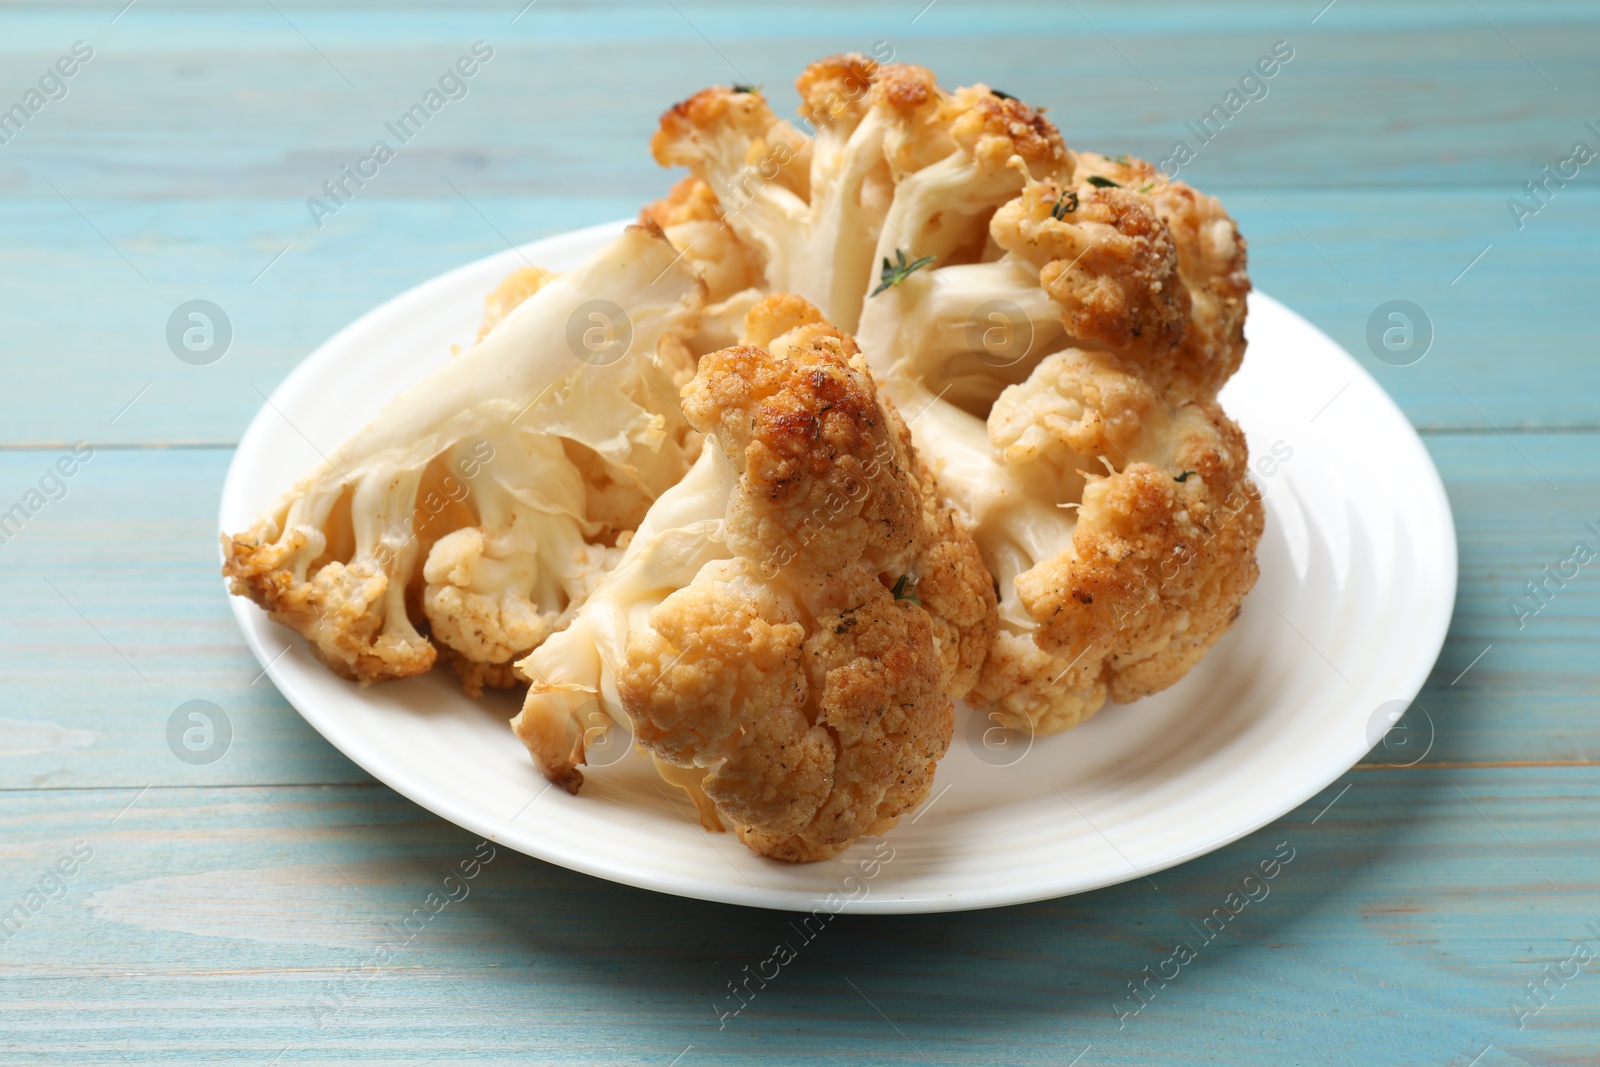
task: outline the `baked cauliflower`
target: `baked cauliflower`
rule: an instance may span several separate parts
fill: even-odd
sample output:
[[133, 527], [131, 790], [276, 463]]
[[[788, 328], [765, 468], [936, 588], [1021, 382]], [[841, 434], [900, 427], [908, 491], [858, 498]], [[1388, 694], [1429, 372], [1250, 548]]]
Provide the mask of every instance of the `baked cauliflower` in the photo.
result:
[[[714, 195], [723, 258], [741, 263], [741, 285], [759, 264], [757, 290], [799, 293], [857, 339], [883, 391], [910, 414], [917, 451], [973, 536], [999, 588], [999, 625], [968, 702], [1010, 726], [1048, 732], [1070, 728], [1111, 699], [1130, 702], [1177, 682], [1227, 630], [1256, 577], [1255, 549], [1264, 525], [1259, 493], [1249, 479], [1245, 438], [1214, 401], [1243, 358], [1247, 279], [1245, 244], [1220, 204], [1138, 160], [1072, 152], [1052, 124], [1022, 101], [979, 85], [948, 92], [923, 68], [846, 55], [815, 62], [795, 83], [817, 135], [804, 151], [759, 93], [707, 88], [664, 114], [651, 148], [659, 163], [688, 167], [699, 213], [710, 225]], [[684, 243], [687, 258], [704, 267], [697, 246]]]
[[974, 544], [939, 497], [894, 406], [882, 399], [855, 342], [797, 296], [773, 294], [749, 312], [742, 344], [707, 354], [683, 392], [683, 414], [707, 442], [692, 470], [652, 504], [619, 562], [582, 606], [572, 625], [543, 644], [521, 666], [534, 681], [514, 728], [546, 775], [575, 793], [583, 781], [579, 768], [597, 725], [581, 715], [597, 701], [607, 715], [626, 721], [667, 780], [690, 794], [709, 829], [731, 824], [754, 852], [795, 863], [834, 856], [863, 834], [881, 833], [924, 798], [952, 733], [952, 700], [973, 685], [996, 628], [993, 586]]
[[336, 450], [245, 533], [223, 537], [224, 572], [234, 593], [253, 599], [276, 621], [299, 632], [330, 669], [364, 684], [415, 675], [430, 669], [442, 649], [469, 691], [517, 684], [512, 664], [564, 626], [616, 557], [649, 505], [688, 470], [699, 442], [672, 399], [694, 368], [686, 341], [696, 330], [705, 285], [657, 229], [635, 226], [585, 264], [563, 277], [519, 270], [490, 295], [479, 342], [397, 398], [372, 423]]
[[810, 135], [775, 115], [759, 89], [707, 88], [665, 112], [650, 145], [657, 162], [690, 172], [616, 241], [570, 274], [518, 269], [489, 294], [476, 343], [395, 401], [244, 532], [222, 539], [229, 586], [302, 635], [333, 670], [363, 684], [422, 673], [443, 653], [467, 688], [529, 686], [513, 728], [544, 775], [575, 794], [601, 741], [625, 725], [664, 781], [688, 794], [708, 830], [732, 828], [754, 853], [794, 863], [823, 859], [891, 826], [926, 797], [952, 734], [953, 700], [1014, 728], [1053, 733], [1076, 725], [1108, 701], [1131, 702], [1179, 681], [1229, 629], [1253, 583], [1264, 518], [1243, 435], [1216, 401], [1245, 354], [1247, 247], [1222, 205], [1139, 160], [1074, 152], [1039, 111], [982, 84], [947, 92], [927, 69], [847, 54], [814, 62], [796, 81]]

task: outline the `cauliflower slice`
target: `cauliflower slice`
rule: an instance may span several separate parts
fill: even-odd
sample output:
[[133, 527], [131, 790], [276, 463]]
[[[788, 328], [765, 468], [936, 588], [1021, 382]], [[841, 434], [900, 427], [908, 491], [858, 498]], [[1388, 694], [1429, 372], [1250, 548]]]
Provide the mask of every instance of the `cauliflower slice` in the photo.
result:
[[799, 298], [775, 294], [751, 309], [744, 344], [707, 355], [684, 393], [684, 413], [709, 443], [686, 478], [655, 501], [619, 562], [565, 631], [551, 638], [521, 665], [535, 681], [513, 726], [545, 774], [575, 793], [581, 784], [586, 725], [578, 715], [596, 697], [609, 715], [626, 720], [667, 780], [689, 792], [709, 829], [731, 822], [746, 845], [762, 855], [797, 862], [834, 856], [862, 834], [882, 832], [924, 798], [953, 728], [951, 699], [973, 683], [996, 628], [994, 592], [973, 542], [938, 497], [893, 406], [881, 401], [855, 343]]
[[[222, 539], [231, 591], [254, 600], [279, 622], [301, 633], [332, 670], [364, 684], [418, 674], [430, 668], [442, 645], [468, 690], [516, 682], [510, 665], [566, 623], [646, 507], [687, 469], [699, 442], [670, 398], [693, 368], [686, 346], [703, 300], [703, 283], [658, 230], [633, 227], [585, 264], [558, 279], [518, 273], [489, 298], [483, 339], [403, 394], [284, 497], [247, 532]], [[586, 330], [612, 331], [598, 350], [582, 344]], [[426, 618], [433, 641], [417, 627]]]
[[1027, 105], [980, 85], [946, 93], [922, 67], [877, 66], [861, 56], [836, 56], [811, 65], [796, 83], [817, 130], [808, 183], [761, 179], [765, 132], [781, 125], [761, 100], [740, 100], [728, 90], [708, 89], [666, 115], [652, 145], [659, 162], [684, 164], [716, 197], [725, 224], [746, 246], [761, 251], [762, 287], [800, 292], [856, 336], [881, 387], [913, 420], [916, 449], [974, 537], [999, 587], [1001, 621], [970, 701], [1017, 727], [1065, 730], [1113, 698], [1133, 700], [1177, 681], [1224, 632], [1256, 577], [1254, 550], [1262, 529], [1259, 495], [1247, 479], [1244, 438], [1213, 401], [1241, 360], [1248, 280], [1245, 243], [1219, 204], [1139, 160], [1070, 152], [1052, 125]]

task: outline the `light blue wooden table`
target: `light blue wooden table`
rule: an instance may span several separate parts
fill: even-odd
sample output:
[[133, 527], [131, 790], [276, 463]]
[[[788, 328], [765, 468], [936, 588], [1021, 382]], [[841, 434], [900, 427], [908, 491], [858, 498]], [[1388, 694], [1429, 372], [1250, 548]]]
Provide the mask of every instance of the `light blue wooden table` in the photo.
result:
[[[1600, 262], [1600, 161], [1530, 198], [1523, 185], [1600, 139], [1600, 5], [1572, 0], [1031, 3], [954, 0], [771, 5], [669, 0], [590, 7], [550, 0], [442, 6], [290, 0], [214, 6], [100, 0], [0, 6], [0, 108], [38, 99], [0, 151], [0, 510], [39, 491], [40, 509], [0, 546], [0, 902], [35, 904], [0, 935], [0, 1061], [7, 1063], [772, 1063], [1557, 1065], [1600, 1064], [1600, 924], [1600, 570], [1585, 567], [1520, 624], [1507, 603], [1600, 526], [1600, 368], [1595, 331]], [[1072, 143], [1160, 158], [1280, 40], [1295, 56], [1182, 172], [1225, 199], [1249, 237], [1256, 284], [1307, 315], [1368, 365], [1420, 429], [1447, 482], [1461, 537], [1461, 587], [1450, 637], [1422, 699], [1437, 729], [1428, 758], [1404, 770], [1373, 760], [1263, 832], [1176, 870], [1077, 898], [944, 918], [843, 917], [735, 1020], [716, 1024], [726, 987], [788, 935], [787, 917], [626, 890], [504, 851], [386, 967], [369, 967], [371, 951], [475, 845], [473, 838], [377, 785], [315, 734], [262, 679], [233, 624], [216, 575], [214, 514], [231, 447], [269, 389], [313, 346], [378, 302], [449, 267], [541, 235], [629, 214], [665, 185], [643, 145], [661, 107], [712, 80], [764, 84], [776, 97], [806, 58], [881, 42], [955, 83], [982, 78], [1051, 109]], [[495, 51], [458, 99], [320, 229], [304, 203], [478, 39]], [[1275, 888], [1136, 1016], [1118, 1017], [1138, 981], [1281, 840], [1297, 851]], [[198, 698], [225, 708], [234, 733], [225, 759], [203, 767], [175, 759], [165, 733], [175, 707]], [[174, 308], [198, 298], [223, 307], [233, 330], [225, 359], [200, 367], [175, 359], [165, 333]], [[1434, 333], [1426, 359], [1394, 367], [1368, 349], [1368, 317], [1396, 298], [1421, 306]], [[94, 450], [64, 478], [48, 474], [79, 440]]]

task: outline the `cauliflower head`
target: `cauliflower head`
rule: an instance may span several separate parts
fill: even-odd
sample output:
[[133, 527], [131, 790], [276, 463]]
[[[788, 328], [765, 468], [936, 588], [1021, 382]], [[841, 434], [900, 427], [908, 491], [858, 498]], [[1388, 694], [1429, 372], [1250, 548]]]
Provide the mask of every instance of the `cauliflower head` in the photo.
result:
[[1124, 703], [1155, 692], [1180, 679], [1227, 630], [1256, 577], [1255, 549], [1264, 525], [1259, 493], [1249, 479], [1244, 437], [1214, 401], [1243, 358], [1248, 278], [1245, 243], [1219, 203], [1139, 160], [1071, 151], [1052, 124], [1025, 103], [981, 85], [946, 92], [924, 68], [845, 55], [813, 63], [795, 83], [816, 136], [803, 149], [760, 94], [708, 88], [664, 114], [651, 148], [659, 163], [688, 167], [703, 215], [719, 214], [726, 248], [738, 248], [744, 284], [757, 264], [755, 290], [799, 293], [856, 338], [884, 394], [910, 413], [916, 450], [960, 524], [969, 528], [999, 589], [999, 621], [969, 700], [978, 710], [1018, 728], [1049, 732], [1074, 726], [1110, 698]]
[[743, 344], [705, 355], [683, 394], [683, 415], [707, 440], [695, 467], [652, 505], [617, 565], [583, 605], [571, 627], [550, 639], [521, 665], [534, 682], [514, 728], [547, 775], [576, 792], [589, 726], [579, 714], [592, 700], [627, 723], [666, 780], [688, 792], [709, 829], [731, 824], [748, 847], [765, 856], [797, 862], [832, 857], [863, 834], [881, 833], [924, 798], [952, 731], [952, 699], [974, 684], [997, 624], [992, 583], [974, 544], [939, 497], [894, 406], [881, 398], [855, 342], [797, 296], [763, 298], [748, 314]]
[[421, 674], [444, 652], [469, 690], [517, 684], [513, 664], [567, 623], [621, 549], [649, 505], [690, 466], [699, 442], [672, 399], [694, 368], [688, 347], [704, 298], [704, 284], [657, 228], [633, 227], [588, 262], [562, 277], [519, 270], [489, 296], [481, 339], [389, 404], [373, 422], [338, 448], [245, 533], [223, 537], [224, 571], [233, 592], [256, 601], [276, 621], [299, 632], [328, 667], [363, 684]]

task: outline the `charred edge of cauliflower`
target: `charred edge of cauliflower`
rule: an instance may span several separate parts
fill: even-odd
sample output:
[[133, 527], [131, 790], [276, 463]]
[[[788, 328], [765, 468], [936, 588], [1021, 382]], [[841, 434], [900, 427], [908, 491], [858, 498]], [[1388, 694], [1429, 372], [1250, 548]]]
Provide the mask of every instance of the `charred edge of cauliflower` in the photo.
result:
[[853, 123], [859, 120], [866, 107], [867, 97], [884, 68], [875, 60], [859, 53], [841, 53], [810, 63], [797, 78], [794, 84], [801, 101], [799, 115], [815, 128], [837, 122]]
[[277, 524], [268, 519], [247, 533], [224, 538], [225, 574], [232, 594], [247, 597], [266, 610], [272, 621], [301, 633], [321, 661], [342, 677], [365, 684], [413, 676], [430, 670], [436, 659], [435, 647], [412, 625], [406, 609], [405, 578], [416, 553], [415, 546], [403, 546], [386, 557], [377, 553], [372, 560], [349, 564], [331, 561], [309, 576], [294, 570], [294, 557], [308, 547], [309, 535], [297, 529], [280, 538]]
[[1179, 275], [1192, 300], [1185, 331], [1176, 349], [1151, 368], [1173, 401], [1212, 399], [1241, 365], [1246, 347], [1244, 332], [1248, 295], [1252, 287], [1248, 272], [1247, 243], [1218, 199], [1200, 192], [1183, 182], [1169, 180], [1151, 163], [1127, 156], [1117, 160], [1087, 153], [1079, 154], [1085, 176], [1092, 174], [1116, 182], [1145, 196], [1168, 229], [1177, 250]]
[[1146, 198], [1126, 189], [1097, 187], [1085, 180], [1073, 187], [1054, 181], [1030, 182], [1022, 194], [996, 211], [990, 228], [996, 244], [1038, 267], [1040, 285], [1061, 308], [1063, 325], [1081, 344], [1106, 347], [1138, 361], [1169, 356], [1183, 338], [1192, 310], [1189, 290], [1182, 284], [1178, 251], [1170, 231]]
[[1066, 729], [1096, 711], [1106, 698], [1128, 703], [1176, 683], [1231, 626], [1258, 574], [1255, 552], [1265, 522], [1259, 493], [1249, 477], [1244, 433], [1212, 401], [1171, 406], [1147, 383], [1104, 354], [1069, 351], [1045, 359], [1027, 382], [1004, 391], [990, 419], [991, 440], [1007, 465], [1041, 464], [1052, 474], [1075, 468], [1087, 479], [1070, 545], [1015, 577], [1015, 594], [1033, 622], [1031, 643], [1014, 630], [997, 642], [971, 699], [1011, 725], [1049, 732]]
[[[883, 832], [927, 795], [935, 765], [948, 747], [954, 720], [948, 690], [993, 625], [992, 589], [986, 602], [973, 570], [976, 548], [932, 498], [932, 481], [916, 466], [905, 425], [878, 395], [854, 342], [798, 297], [778, 295], [763, 300], [749, 318], [745, 345], [706, 356], [685, 394], [684, 413], [737, 470], [722, 535], [735, 558], [713, 561], [650, 612], [648, 626], [631, 631], [616, 688], [641, 745], [671, 766], [704, 774], [696, 786], [752, 850], [773, 858], [799, 863], [833, 856], [863, 834]], [[918, 604], [901, 579], [925, 569], [916, 588], [928, 596]]]

